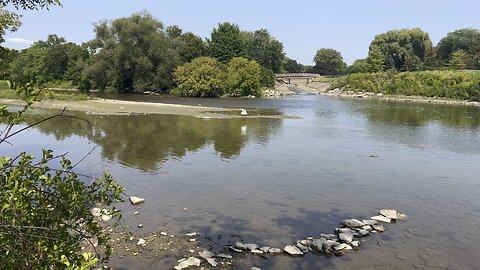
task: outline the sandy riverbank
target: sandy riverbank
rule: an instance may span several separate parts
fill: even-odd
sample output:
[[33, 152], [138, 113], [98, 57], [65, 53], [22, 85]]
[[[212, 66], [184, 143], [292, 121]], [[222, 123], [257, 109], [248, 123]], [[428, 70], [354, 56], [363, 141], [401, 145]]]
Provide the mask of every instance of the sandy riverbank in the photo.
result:
[[[202, 118], [254, 118], [293, 119], [299, 118], [294, 116], [278, 115], [259, 115], [241, 116], [239, 109], [231, 108], [196, 106], [173, 104], [154, 103], [127, 101], [104, 99], [90, 99], [92, 100], [78, 101], [50, 100], [33, 103], [32, 108], [39, 109], [44, 109], [61, 110], [65, 108], [71, 111], [80, 111], [88, 114], [103, 115], [118, 115], [141, 114], [158, 114], [181, 115], [192, 116]], [[23, 101], [17, 100], [5, 99], [1, 99], [0, 104], [18, 106], [24, 105]], [[236, 113], [238, 110], [238, 116]]]

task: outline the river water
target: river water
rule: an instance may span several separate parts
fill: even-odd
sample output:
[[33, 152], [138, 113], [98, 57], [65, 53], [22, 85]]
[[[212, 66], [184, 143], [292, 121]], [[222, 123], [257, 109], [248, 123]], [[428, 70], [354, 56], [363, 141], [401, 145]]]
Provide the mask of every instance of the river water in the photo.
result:
[[[18, 148], [38, 155], [40, 147], [53, 149], [58, 153], [67, 152], [73, 161], [78, 160], [95, 146], [98, 147], [78, 167], [79, 172], [94, 175], [107, 170], [127, 189], [127, 193], [145, 198], [138, 217], [133, 215], [134, 208], [126, 203], [122, 206], [126, 223], [134, 224], [143, 223], [145, 233], [167, 228], [171, 233], [180, 234], [198, 231], [205, 235], [218, 237], [210, 243], [218, 253], [228, 241], [235, 241], [238, 235], [246, 242], [282, 247], [309, 236], [332, 232], [343, 218], [368, 218], [384, 208], [396, 209], [408, 215], [408, 220], [386, 226], [386, 232], [365, 238], [359, 251], [345, 256], [328, 258], [311, 254], [300, 258], [277, 256], [266, 259], [256, 256], [242, 256], [242, 263], [234, 265], [233, 269], [248, 269], [252, 266], [271, 269], [479, 269], [480, 215], [480, 109], [472, 107], [363, 100], [342, 99], [320, 96], [299, 95], [276, 100], [209, 100], [134, 96], [126, 99], [226, 107], [259, 108], [281, 114], [299, 116], [303, 119], [270, 119], [256, 118], [210, 119], [167, 115], [99, 116], [75, 114], [90, 120], [90, 124], [77, 120], [52, 120], [18, 136], [11, 143], [16, 147], [2, 146], [4, 155], [13, 154]], [[164, 265], [160, 259], [152, 259], [148, 263], [127, 259], [116, 261], [113, 266], [119, 269], [159, 269], [171, 269], [173, 265]], [[43, 111], [28, 117], [29, 122], [51, 112]]]

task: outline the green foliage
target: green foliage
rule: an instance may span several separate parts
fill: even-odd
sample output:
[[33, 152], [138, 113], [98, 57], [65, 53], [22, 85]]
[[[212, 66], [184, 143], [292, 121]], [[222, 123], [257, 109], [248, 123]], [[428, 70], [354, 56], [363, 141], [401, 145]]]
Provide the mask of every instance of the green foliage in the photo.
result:
[[383, 55], [384, 64], [383, 62], [384, 70], [409, 71], [425, 70], [434, 57], [433, 52], [431, 39], [427, 33], [418, 28], [411, 29], [393, 30], [376, 36], [370, 46], [370, 55], [374, 51], [379, 50]]
[[342, 73], [346, 67], [346, 65], [340, 52], [333, 49], [322, 48], [317, 51], [314, 60], [315, 64], [314, 68], [315, 72], [324, 75], [337, 75]]
[[347, 74], [358, 73], [366, 73], [368, 69], [368, 66], [367, 59], [357, 59], [353, 64], [347, 67], [346, 72]]
[[249, 60], [245, 58], [241, 57], [236, 57], [231, 60], [228, 64], [227, 70], [226, 91], [229, 95], [234, 97], [241, 96], [255, 95], [259, 95], [259, 91], [261, 87], [260, 76], [261, 70], [261, 66], [253, 60]]
[[191, 32], [188, 32], [181, 35], [180, 40], [183, 44], [178, 48], [180, 56], [183, 62], [189, 62], [196, 58], [208, 55], [207, 54], [207, 48], [205, 44], [202, 39]]
[[209, 57], [201, 57], [195, 59], [191, 62], [178, 67], [175, 69], [174, 76], [177, 87], [170, 93], [178, 95], [197, 97], [217, 97], [223, 95], [225, 77], [225, 73], [222, 69], [220, 64], [216, 59]]
[[261, 29], [249, 34], [243, 35], [247, 40], [247, 54], [248, 58], [255, 61], [263, 67], [271, 70], [275, 73], [279, 73], [282, 66], [282, 62], [285, 56], [283, 49], [283, 44], [271, 36], [267, 29]]
[[476, 29], [460, 29], [453, 32], [447, 34], [439, 43], [436, 48], [437, 56], [443, 61], [447, 63], [451, 59], [453, 54], [461, 50], [465, 53], [466, 59], [466, 69], [480, 69], [480, 31]]
[[362, 73], [349, 75], [338, 79], [332, 84], [332, 88], [340, 88], [349, 91], [353, 91], [357, 92], [362, 91], [398, 95], [412, 95], [432, 97], [439, 97], [466, 100], [480, 101], [480, 71], [424, 71], [422, 72], [406, 72], [402, 73], [388, 72], [375, 73], [371, 74]]
[[56, 0], [0, 0], [0, 5], [6, 5], [10, 4], [14, 6], [15, 8], [30, 9], [41, 9], [48, 8], [48, 6], [53, 5], [60, 5], [60, 1]]
[[3, 1], [1, 2], [0, 3], [0, 43], [3, 43], [4, 41], [3, 37], [6, 33], [8, 31], [14, 32], [15, 31], [21, 26], [20, 18], [21, 16], [17, 14], [4, 9], [4, 5]]
[[109, 90], [117, 92], [136, 92], [165, 90], [173, 87], [173, 70], [181, 62], [177, 48], [177, 41], [170, 38], [163, 32], [163, 24], [147, 12], [141, 12], [128, 17], [114, 20], [110, 23], [105, 21], [95, 25], [96, 38], [89, 42], [89, 48], [94, 54], [86, 61], [83, 73], [81, 86], [102, 90]]
[[306, 67], [303, 65], [297, 62], [296, 60], [285, 57], [283, 61], [282, 68], [282, 72], [289, 73], [299, 73], [304, 72], [306, 71]]
[[223, 63], [228, 63], [232, 58], [245, 56], [247, 51], [246, 40], [242, 38], [240, 30], [237, 25], [225, 22], [226, 23], [219, 24], [218, 28], [214, 28], [211, 34], [211, 38], [207, 41], [207, 45], [210, 56], [214, 57]]
[[263, 87], [272, 89], [273, 88], [274, 88], [276, 81], [275, 73], [271, 70], [267, 68], [263, 67], [261, 68], [260, 79], [260, 85]]
[[366, 60], [365, 72], [372, 73], [380, 72], [384, 70], [384, 64], [385, 60], [381, 50], [378, 48], [374, 46], [372, 46], [369, 51], [369, 54]]
[[466, 52], [460, 49], [456, 51], [451, 54], [449, 59], [447, 63], [446, 62], [446, 66], [450, 69], [460, 70], [467, 69], [467, 66], [468, 56]]

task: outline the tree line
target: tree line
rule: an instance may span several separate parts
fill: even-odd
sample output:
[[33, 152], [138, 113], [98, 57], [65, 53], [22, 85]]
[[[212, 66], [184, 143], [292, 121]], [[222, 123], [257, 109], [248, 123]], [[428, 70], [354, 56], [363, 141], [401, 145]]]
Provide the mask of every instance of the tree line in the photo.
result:
[[476, 70], [480, 69], [480, 31], [472, 28], [460, 29], [449, 33], [434, 47], [428, 33], [424, 32], [419, 28], [394, 30], [376, 36], [369, 46], [368, 57], [356, 60], [352, 65], [347, 67], [340, 53], [333, 49], [322, 49], [318, 50], [314, 58], [315, 64], [312, 71], [325, 75], [333, 75], [359, 73], [371, 73], [387, 71], [403, 72], [408, 71], [440, 70], [444, 69], [449, 70]]
[[[285, 56], [282, 43], [276, 39], [265, 28], [250, 32], [241, 30], [237, 25], [226, 22], [213, 29], [210, 38], [203, 39], [191, 32], [185, 32], [176, 25], [166, 27], [149, 13], [145, 11], [125, 18], [100, 22], [94, 25], [95, 38], [80, 45], [70, 42], [56, 35], [49, 35], [46, 40], [35, 42], [31, 47], [20, 52], [4, 48], [0, 49], [1, 69], [0, 78], [19, 84], [32, 83], [39, 86], [54, 85], [66, 81], [70, 82], [72, 87], [85, 90], [94, 89], [122, 93], [128, 93], [150, 91], [170, 92], [187, 96], [256, 95], [264, 87], [272, 87], [275, 82], [274, 74], [284, 71]], [[213, 77], [202, 77], [213, 64], [216, 69]], [[217, 88], [208, 90], [203, 86], [212, 84]], [[204, 82], [200, 78], [206, 79], [213, 82]], [[219, 80], [220, 85], [214, 83]]]

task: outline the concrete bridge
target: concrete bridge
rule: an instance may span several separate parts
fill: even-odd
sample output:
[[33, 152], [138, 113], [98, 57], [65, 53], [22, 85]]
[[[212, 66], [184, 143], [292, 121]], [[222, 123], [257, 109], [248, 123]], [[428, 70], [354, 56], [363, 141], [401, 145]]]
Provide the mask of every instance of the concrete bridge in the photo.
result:
[[277, 74], [276, 77], [277, 81], [282, 82], [287, 84], [298, 83], [304, 83], [308, 84], [314, 80], [314, 79], [322, 77], [318, 74], [308, 73], [285, 73], [283, 74]]

